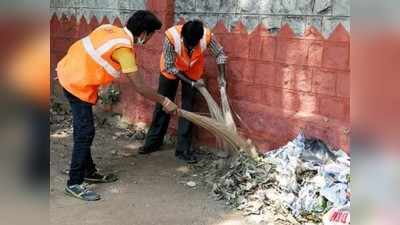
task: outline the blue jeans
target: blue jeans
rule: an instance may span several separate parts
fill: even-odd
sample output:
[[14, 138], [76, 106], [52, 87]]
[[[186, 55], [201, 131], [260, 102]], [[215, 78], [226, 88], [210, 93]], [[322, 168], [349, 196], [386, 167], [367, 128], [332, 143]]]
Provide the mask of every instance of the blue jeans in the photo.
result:
[[92, 104], [83, 101], [73, 95], [64, 89], [64, 93], [68, 100], [72, 111], [73, 121], [73, 150], [71, 162], [70, 166], [69, 179], [67, 185], [69, 186], [77, 184], [82, 184], [84, 180], [85, 176], [89, 175], [96, 172], [96, 168], [92, 158], [91, 151], [91, 147], [95, 134], [94, 120], [93, 115], [92, 108]]

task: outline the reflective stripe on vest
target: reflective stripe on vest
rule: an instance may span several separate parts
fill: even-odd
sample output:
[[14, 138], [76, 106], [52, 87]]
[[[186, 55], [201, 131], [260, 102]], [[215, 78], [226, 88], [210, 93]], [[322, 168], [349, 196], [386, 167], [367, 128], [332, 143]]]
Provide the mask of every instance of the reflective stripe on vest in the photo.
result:
[[115, 45], [120, 44], [131, 45], [131, 41], [127, 39], [121, 38], [116, 38], [118, 39], [113, 39], [105, 43], [97, 49], [98, 54], [101, 55], [105, 54], [107, 52], [115, 46]]
[[[82, 39], [82, 41], [83, 45], [86, 51], [97, 64], [104, 68], [107, 72], [109, 74], [116, 78], [118, 78], [120, 76], [120, 72], [118, 71], [110, 64], [104, 59], [101, 56], [100, 52], [95, 50], [89, 36]], [[109, 49], [114, 45], [111, 45], [111, 47], [108, 45], [114, 43], [108, 43], [110, 42], [114, 40], [111, 40], [111, 41], [110, 41], [104, 44], [108, 44], [107, 46], [102, 46], [98, 49], [102, 48], [102, 51], [107, 48]], [[115, 40], [119, 40], [117, 39], [113, 39]]]
[[[181, 35], [180, 35], [178, 30], [176, 26], [171, 29], [170, 29], [172, 37], [173, 37], [174, 41], [175, 52], [176, 51], [179, 55], [181, 52]], [[208, 29], [204, 28], [204, 34], [201, 40], [200, 39], [200, 44], [201, 50], [202, 52], [206, 50], [207, 48], [207, 37], [209, 34], [209, 33]]]
[[174, 27], [172, 28], [174, 29], [170, 29], [171, 33], [171, 34], [173, 37], [174, 41], [174, 45], [176, 53], [180, 55], [181, 53], [181, 36], [178, 31], [176, 26]]
[[128, 31], [130, 30], [126, 27], [123, 28], [125, 32], [125, 34], [126, 32], [132, 41], [133, 44], [134, 38], [134, 37], [132, 33], [130, 32], [132, 31]]
[[[181, 38], [182, 40], [180, 33], [177, 28], [177, 26], [172, 27], [174, 28], [169, 29], [170, 33], [172, 36], [174, 43], [175, 52], [180, 56], [182, 47], [181, 44]], [[207, 48], [207, 38], [209, 34], [209, 30], [206, 28], [204, 28], [204, 33], [202, 38], [200, 41], [200, 46], [201, 52], [204, 52]], [[198, 60], [193, 60], [195, 61], [190, 62], [190, 66], [193, 66], [197, 61]], [[189, 64], [188, 60], [182, 59], [188, 66]]]

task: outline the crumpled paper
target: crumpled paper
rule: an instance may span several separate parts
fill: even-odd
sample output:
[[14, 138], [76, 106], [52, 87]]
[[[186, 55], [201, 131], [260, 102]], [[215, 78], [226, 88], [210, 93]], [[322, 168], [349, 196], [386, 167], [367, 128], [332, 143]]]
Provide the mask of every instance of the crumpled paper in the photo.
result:
[[260, 221], [264, 218], [267, 222], [271, 222], [271, 211], [274, 216], [276, 224], [294, 224], [298, 223], [321, 224], [323, 216], [332, 208], [341, 208], [350, 203], [350, 158], [343, 150], [331, 151], [325, 143], [317, 139], [306, 139], [303, 134], [299, 134], [296, 138], [283, 147], [267, 153], [257, 161], [252, 160], [244, 155], [240, 155], [231, 162], [229, 167], [222, 171], [209, 162], [203, 162], [204, 175], [213, 188], [212, 192], [217, 199], [225, 200], [227, 204], [240, 210], [246, 215], [258, 215]]

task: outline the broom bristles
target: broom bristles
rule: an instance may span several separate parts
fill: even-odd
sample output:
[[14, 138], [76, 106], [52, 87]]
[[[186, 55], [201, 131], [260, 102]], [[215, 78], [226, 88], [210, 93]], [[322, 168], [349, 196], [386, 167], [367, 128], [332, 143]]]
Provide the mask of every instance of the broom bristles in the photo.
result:
[[190, 112], [184, 110], [178, 109], [178, 115], [207, 130], [218, 137], [224, 140], [233, 146], [236, 151], [243, 151], [245, 152], [254, 159], [258, 158], [257, 148], [249, 141], [245, 140], [234, 131], [230, 128], [226, 126], [226, 125], [211, 118], [203, 116]]
[[225, 87], [221, 87], [220, 90], [221, 98], [221, 102], [224, 119], [225, 120], [225, 124], [236, 132], [237, 130], [236, 126], [231, 110], [227, 94], [226, 89]]
[[199, 91], [203, 96], [205, 98], [210, 111], [211, 116], [217, 120], [218, 121], [223, 122], [224, 120], [223, 116], [222, 118], [222, 113], [218, 105], [215, 101], [211, 95], [205, 87], [199, 87], [198, 89]]
[[[219, 106], [211, 95], [208, 91], [204, 86], [197, 88], [200, 93], [202, 94], [205, 99], [209, 109], [212, 118], [216, 120], [221, 123], [225, 123], [224, 115], [221, 111]], [[230, 154], [230, 150], [231, 148], [235, 148], [235, 146], [231, 146], [222, 139], [221, 138], [217, 138], [217, 146], [221, 148], [229, 154]]]

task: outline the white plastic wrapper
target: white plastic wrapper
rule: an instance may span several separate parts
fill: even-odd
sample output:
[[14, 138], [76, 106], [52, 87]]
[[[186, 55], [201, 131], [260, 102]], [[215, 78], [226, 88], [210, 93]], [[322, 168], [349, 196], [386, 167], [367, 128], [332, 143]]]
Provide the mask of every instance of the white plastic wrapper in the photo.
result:
[[[346, 153], [341, 150], [333, 152], [322, 142], [317, 140], [306, 140], [303, 134], [299, 134], [294, 140], [277, 150], [266, 154], [266, 156], [276, 167], [277, 174], [275, 175], [280, 189], [285, 190], [280, 194], [280, 199], [287, 207], [291, 209], [294, 216], [298, 216], [304, 213], [322, 213], [327, 209], [334, 207], [341, 208], [349, 204], [350, 198], [350, 190], [349, 186], [350, 172], [350, 158]], [[302, 184], [298, 183], [297, 171], [315, 171], [316, 174]], [[294, 193], [297, 197], [293, 199]]]
[[350, 204], [350, 158], [344, 151], [331, 151], [328, 146], [318, 139], [306, 139], [303, 134], [299, 134], [293, 141], [278, 149], [267, 153], [256, 162], [243, 155], [231, 162], [230, 168], [222, 177], [218, 176], [213, 192], [218, 198], [227, 200], [227, 204], [231, 205], [244, 212], [245, 215], [258, 215], [262, 217], [269, 212], [274, 212], [274, 220], [285, 221], [289, 224], [321, 224], [324, 215], [333, 208], [341, 209]]

